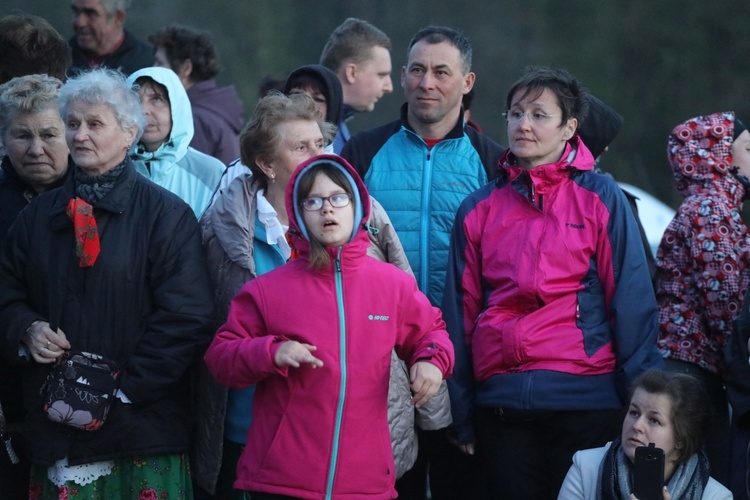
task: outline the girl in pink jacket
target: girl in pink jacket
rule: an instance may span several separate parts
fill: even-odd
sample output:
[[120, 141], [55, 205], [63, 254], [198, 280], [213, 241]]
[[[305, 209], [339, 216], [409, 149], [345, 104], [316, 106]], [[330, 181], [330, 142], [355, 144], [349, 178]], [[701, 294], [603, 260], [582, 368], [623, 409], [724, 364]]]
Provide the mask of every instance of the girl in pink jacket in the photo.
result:
[[439, 310], [431, 305], [410, 276], [394, 266], [367, 257], [369, 207], [367, 189], [349, 164], [336, 155], [321, 155], [301, 164], [289, 182], [286, 199], [292, 243], [299, 252], [299, 258], [246, 284], [232, 302], [227, 323], [220, 328], [204, 359], [217, 381], [235, 389], [257, 383], [253, 420], [239, 465], [236, 488], [249, 491], [254, 499], [280, 494], [298, 498], [375, 499], [395, 498], [395, 474], [387, 421], [387, 398], [391, 349], [410, 365], [412, 403], [419, 407], [436, 393], [442, 379], [450, 375], [455, 356]]

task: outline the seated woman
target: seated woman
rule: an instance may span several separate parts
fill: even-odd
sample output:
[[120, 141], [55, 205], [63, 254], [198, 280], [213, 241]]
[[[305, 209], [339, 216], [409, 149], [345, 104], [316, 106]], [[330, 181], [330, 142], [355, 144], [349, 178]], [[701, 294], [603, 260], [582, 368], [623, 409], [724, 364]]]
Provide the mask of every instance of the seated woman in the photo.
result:
[[632, 470], [636, 448], [653, 443], [665, 452], [665, 461], [663, 499], [732, 499], [731, 492], [709, 476], [709, 461], [701, 448], [708, 434], [711, 417], [711, 407], [708, 397], [696, 379], [688, 375], [649, 369], [635, 380], [629, 406], [623, 422], [621, 437], [603, 447], [579, 451], [573, 456], [573, 462], [560, 491], [558, 499], [623, 499], [631, 497], [632, 485]]

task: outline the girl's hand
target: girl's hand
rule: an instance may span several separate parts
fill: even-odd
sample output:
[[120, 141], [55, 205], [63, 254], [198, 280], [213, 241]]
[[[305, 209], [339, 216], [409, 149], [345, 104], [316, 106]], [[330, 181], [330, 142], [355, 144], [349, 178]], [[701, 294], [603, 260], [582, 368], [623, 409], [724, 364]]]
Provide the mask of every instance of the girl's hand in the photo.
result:
[[279, 367], [284, 367], [289, 366], [297, 368], [302, 364], [310, 364], [313, 368], [322, 367], [324, 362], [313, 356], [312, 352], [316, 351], [317, 347], [309, 344], [305, 344], [295, 341], [284, 341], [276, 352], [274, 359], [274, 363]]
[[441, 370], [436, 366], [429, 362], [421, 361], [414, 364], [410, 370], [410, 387], [413, 393], [411, 401], [418, 409], [437, 393], [443, 378]]

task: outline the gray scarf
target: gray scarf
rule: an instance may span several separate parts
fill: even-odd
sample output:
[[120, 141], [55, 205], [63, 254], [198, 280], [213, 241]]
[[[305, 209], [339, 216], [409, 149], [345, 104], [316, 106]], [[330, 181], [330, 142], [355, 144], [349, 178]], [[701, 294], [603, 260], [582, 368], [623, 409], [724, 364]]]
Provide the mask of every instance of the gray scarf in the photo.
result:
[[[601, 464], [599, 474], [598, 500], [626, 500], [632, 491], [632, 464], [623, 451], [620, 436], [609, 447]], [[673, 499], [694, 500], [700, 500], [709, 478], [709, 467], [708, 460], [704, 453], [700, 451], [681, 464], [675, 471], [667, 485], [668, 490]]]

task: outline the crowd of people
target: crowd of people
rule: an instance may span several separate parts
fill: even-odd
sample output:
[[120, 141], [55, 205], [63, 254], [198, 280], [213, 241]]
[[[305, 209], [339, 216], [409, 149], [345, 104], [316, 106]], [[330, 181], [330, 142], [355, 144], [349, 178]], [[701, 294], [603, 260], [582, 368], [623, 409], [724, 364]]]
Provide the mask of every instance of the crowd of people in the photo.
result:
[[468, 115], [474, 95], [473, 49], [466, 35], [448, 26], [426, 26], [411, 37], [400, 79], [404, 97], [399, 118], [353, 135], [347, 123], [393, 91], [390, 37], [367, 21], [350, 17], [332, 31], [318, 60], [294, 69], [269, 92], [264, 91], [247, 122], [235, 86], [216, 84], [220, 58], [209, 31], [171, 24], [141, 40], [124, 28], [129, 0], [71, 0], [74, 36], [67, 41], [40, 17], [19, 13], [0, 18], [0, 414], [2, 498], [14, 499], [418, 499], [625, 499], [640, 494], [642, 449], [659, 451], [655, 496], [665, 499], [747, 498], [750, 400], [750, 300], [750, 236], [740, 211], [750, 185], [750, 133], [732, 110], [691, 118], [676, 126], [668, 138], [668, 161], [684, 200], [653, 256], [632, 197], [606, 172], [606, 154], [624, 119], [565, 69], [530, 66], [511, 87], [504, 102], [507, 148], [486, 137]]

